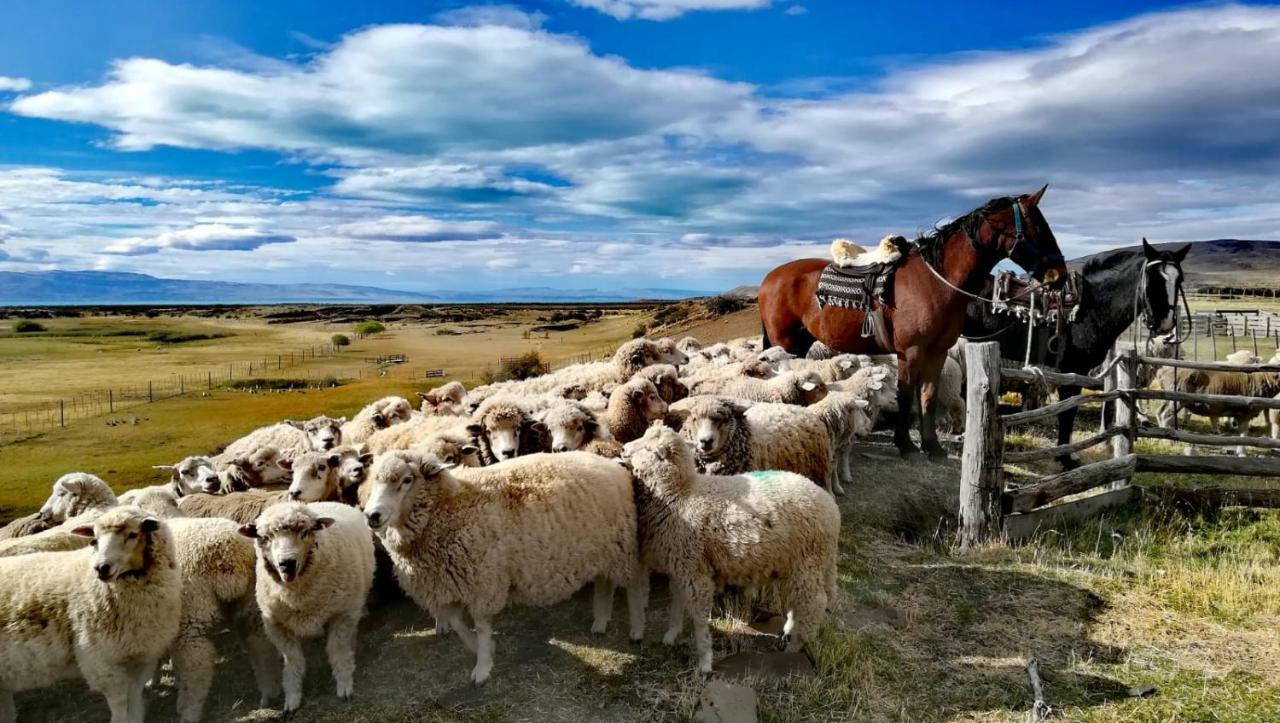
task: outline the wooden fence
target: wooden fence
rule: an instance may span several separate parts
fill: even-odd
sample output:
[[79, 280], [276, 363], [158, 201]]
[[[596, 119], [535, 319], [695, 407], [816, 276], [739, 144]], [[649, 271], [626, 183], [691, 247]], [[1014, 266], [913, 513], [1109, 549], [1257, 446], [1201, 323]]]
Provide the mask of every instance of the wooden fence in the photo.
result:
[[[1098, 377], [1002, 367], [998, 344], [987, 342], [966, 344], [967, 404], [960, 495], [960, 546], [971, 547], [996, 539], [1021, 539], [1057, 520], [1086, 516], [1112, 505], [1132, 500], [1139, 490], [1130, 484], [1136, 472], [1221, 474], [1280, 477], [1280, 458], [1164, 455], [1137, 453], [1133, 447], [1139, 438], [1160, 439], [1214, 447], [1243, 446], [1280, 450], [1280, 441], [1244, 436], [1194, 434], [1177, 428], [1167, 429], [1139, 425], [1138, 403], [1145, 400], [1218, 405], [1256, 410], [1280, 409], [1280, 399], [1206, 394], [1136, 388], [1140, 365], [1171, 366], [1179, 369], [1257, 373], [1280, 372], [1280, 365], [1238, 365], [1139, 356], [1134, 350], [1121, 351]], [[1111, 423], [1089, 438], [1046, 448], [1012, 452], [1005, 451], [1006, 429], [1053, 418], [1067, 409], [1113, 402], [1115, 411]], [[1001, 415], [999, 404], [1003, 380], [1080, 385], [1086, 392], [1031, 410]], [[1005, 464], [1054, 459], [1109, 443], [1109, 458], [1037, 479], [1033, 483], [1013, 488], [1006, 486]], [[1064, 504], [1060, 500], [1105, 486], [1111, 487], [1110, 491]], [[1237, 500], [1263, 499], [1266, 495], [1251, 498], [1241, 490]]]

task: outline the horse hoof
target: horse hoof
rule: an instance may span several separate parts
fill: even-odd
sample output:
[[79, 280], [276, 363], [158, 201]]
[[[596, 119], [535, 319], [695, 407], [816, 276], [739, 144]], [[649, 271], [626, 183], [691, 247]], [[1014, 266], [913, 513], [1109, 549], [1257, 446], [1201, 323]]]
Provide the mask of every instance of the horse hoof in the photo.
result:
[[926, 452], [929, 462], [940, 462], [945, 461], [948, 457], [947, 452], [941, 448], [931, 449]]
[[1079, 459], [1074, 456], [1059, 457], [1059, 462], [1064, 472], [1065, 471], [1069, 471], [1077, 468], [1081, 466]]
[[912, 447], [902, 448], [899, 449], [899, 454], [901, 459], [909, 461], [912, 461], [920, 459], [922, 455], [921, 451], [913, 445]]

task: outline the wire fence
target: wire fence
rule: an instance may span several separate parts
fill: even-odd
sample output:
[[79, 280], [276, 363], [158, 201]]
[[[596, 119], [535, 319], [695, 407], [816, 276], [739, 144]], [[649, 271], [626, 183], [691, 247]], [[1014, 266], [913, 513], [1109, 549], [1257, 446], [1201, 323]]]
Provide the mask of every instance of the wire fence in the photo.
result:
[[[146, 381], [75, 393], [55, 400], [0, 409], [0, 445], [21, 441], [81, 420], [106, 416], [105, 423], [111, 425], [140, 423], [136, 409], [142, 405], [189, 394], [204, 394], [248, 380], [271, 377], [283, 371], [336, 355], [339, 348], [326, 343], [253, 359], [229, 362], [198, 371], [174, 373]], [[328, 377], [317, 377], [306, 380], [306, 385], [324, 385]], [[120, 414], [119, 419], [110, 415]]]

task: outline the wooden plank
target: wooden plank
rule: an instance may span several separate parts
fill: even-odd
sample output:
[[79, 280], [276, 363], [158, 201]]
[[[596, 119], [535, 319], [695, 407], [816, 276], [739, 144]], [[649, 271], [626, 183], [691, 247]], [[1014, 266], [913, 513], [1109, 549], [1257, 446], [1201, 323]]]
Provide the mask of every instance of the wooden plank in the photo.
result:
[[1280, 365], [1274, 364], [1240, 365], [1224, 362], [1200, 362], [1182, 359], [1168, 359], [1159, 357], [1139, 356], [1139, 362], [1146, 364], [1209, 371], [1216, 371], [1254, 373], [1259, 372], [1280, 373]]
[[1280, 440], [1264, 437], [1198, 434], [1176, 429], [1170, 429], [1159, 427], [1144, 427], [1139, 429], [1138, 434], [1140, 438], [1162, 439], [1196, 445], [1232, 447], [1240, 445], [1266, 449], [1280, 449]]
[[[1114, 406], [1115, 425], [1126, 430], [1126, 435], [1112, 437], [1113, 458], [1122, 458], [1131, 453], [1137, 424], [1137, 412], [1135, 400], [1130, 396], [1123, 396]], [[1121, 358], [1114, 371], [1116, 389], [1125, 390], [1132, 389], [1135, 384], [1138, 365], [1136, 352], [1131, 348], [1122, 352]]]
[[1037, 372], [1019, 368], [1004, 368], [1002, 372], [1002, 378], [1028, 383], [1036, 383], [1045, 382], [1055, 386], [1074, 385], [1093, 390], [1101, 390], [1104, 386], [1104, 380], [1092, 376], [1043, 370]]
[[1119, 398], [1121, 390], [1111, 391], [1088, 395], [1081, 394], [1035, 409], [1002, 416], [1002, 420], [1006, 426], [1022, 424], [1048, 417], [1053, 417], [1066, 410], [1077, 407], [1086, 403], [1102, 403]]
[[963, 550], [987, 543], [999, 535], [1001, 523], [1001, 497], [1003, 490], [1003, 425], [998, 410], [1001, 382], [1000, 351], [997, 342], [967, 343], [965, 353], [967, 414], [961, 468], [958, 541]]
[[1230, 407], [1243, 407], [1257, 412], [1266, 409], [1280, 409], [1280, 399], [1265, 397], [1249, 397], [1229, 395], [1207, 394], [1200, 394], [1166, 390], [1138, 389], [1140, 390], [1122, 390], [1123, 393], [1131, 395], [1136, 399], [1150, 399], [1174, 401], [1184, 404], [1191, 403], [1209, 405], [1220, 405]]
[[1237, 489], [1217, 487], [1197, 488], [1183, 488], [1163, 486], [1149, 487], [1140, 487], [1146, 497], [1153, 498], [1159, 502], [1184, 504], [1199, 508], [1208, 507], [1240, 506], [1273, 508], [1280, 507], [1280, 488], [1251, 488]]
[[1093, 516], [1108, 508], [1127, 503], [1135, 498], [1139, 493], [1139, 487], [1127, 486], [1080, 499], [1023, 513], [1006, 516], [1004, 522], [1005, 537], [1014, 542], [1030, 538], [1040, 531], [1049, 529], [1061, 524]]
[[1207, 474], [1216, 475], [1227, 474], [1249, 476], [1280, 477], [1280, 459], [1258, 457], [1210, 456], [1157, 455], [1138, 454], [1137, 472], [1148, 472], [1182, 474]]
[[1119, 479], [1132, 477], [1138, 455], [1131, 454], [1124, 457], [1105, 460], [1044, 478], [1037, 484], [1005, 494], [1005, 511], [1010, 514], [1030, 511], [1067, 496], [1084, 492]]
[[1125, 434], [1127, 430], [1123, 428], [1112, 427], [1088, 438], [1066, 444], [1045, 448], [1016, 452], [1006, 452], [1004, 456], [1005, 461], [1009, 463], [1017, 463], [1047, 459], [1053, 459], [1063, 455], [1075, 453], [1111, 439], [1115, 435]]

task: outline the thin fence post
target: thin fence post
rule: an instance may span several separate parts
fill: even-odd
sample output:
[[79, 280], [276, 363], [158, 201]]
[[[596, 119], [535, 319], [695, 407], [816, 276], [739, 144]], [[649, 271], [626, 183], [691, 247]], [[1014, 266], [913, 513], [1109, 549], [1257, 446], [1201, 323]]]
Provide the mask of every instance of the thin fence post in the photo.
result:
[[65, 400], [59, 399], [59, 427], [65, 427]]
[[207, 387], [209, 391], [212, 391], [212, 372], [208, 370], [207, 375]]
[[[1125, 433], [1112, 438], [1113, 459], [1123, 457], [1131, 453], [1136, 440], [1138, 416], [1137, 411], [1137, 399], [1130, 393], [1135, 387], [1139, 363], [1136, 350], [1128, 348], [1122, 352], [1122, 359], [1114, 367], [1115, 388], [1122, 393], [1115, 405], [1115, 427], [1125, 429]], [[1110, 486], [1114, 489], [1123, 488], [1130, 483], [1130, 479], [1114, 480]]]
[[185, 375], [179, 375], [179, 394], [181, 395], [185, 394]]
[[971, 549], [998, 538], [1002, 527], [1003, 461], [1003, 427], [998, 408], [1001, 383], [999, 344], [995, 342], [969, 343], [965, 348], [967, 379], [967, 413], [962, 460], [959, 514], [959, 542], [961, 549]]
[[153, 388], [152, 381], [148, 380], [148, 401], [149, 403], [154, 401]]
[[108, 389], [108, 409], [109, 413], [114, 413], [114, 393], [112, 389]]

